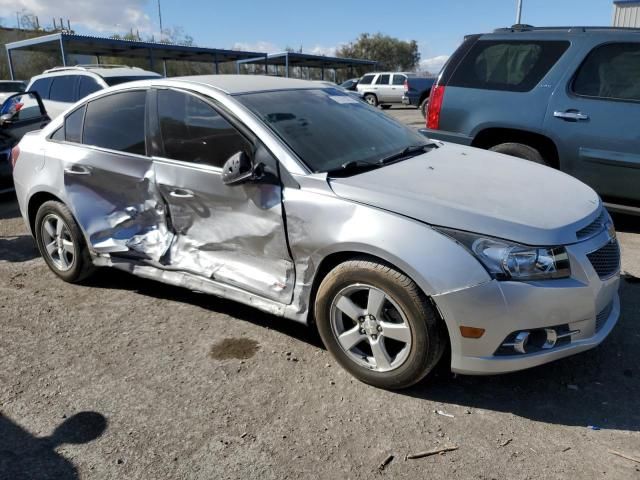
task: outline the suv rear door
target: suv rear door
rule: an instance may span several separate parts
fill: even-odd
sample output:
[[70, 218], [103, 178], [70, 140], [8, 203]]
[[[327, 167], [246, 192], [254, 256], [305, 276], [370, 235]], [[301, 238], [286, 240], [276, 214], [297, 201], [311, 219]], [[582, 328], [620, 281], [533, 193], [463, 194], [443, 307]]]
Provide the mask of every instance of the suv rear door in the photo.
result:
[[640, 201], [640, 138], [637, 133], [640, 117], [640, 43], [631, 41], [608, 41], [584, 52], [551, 97], [545, 124], [546, 129], [553, 134], [560, 156], [562, 169], [593, 187], [599, 194], [616, 203], [621, 199], [625, 199], [624, 203]]

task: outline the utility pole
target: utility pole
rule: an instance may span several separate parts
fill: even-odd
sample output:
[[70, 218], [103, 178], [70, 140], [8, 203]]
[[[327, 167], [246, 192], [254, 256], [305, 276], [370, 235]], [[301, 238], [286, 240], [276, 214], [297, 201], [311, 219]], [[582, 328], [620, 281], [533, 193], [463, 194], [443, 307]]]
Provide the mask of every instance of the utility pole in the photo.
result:
[[160, 0], [157, 1], [158, 7], [159, 24], [160, 28], [160, 42], [162, 42], [163, 36], [163, 27], [162, 23], [161, 6]]
[[522, 0], [518, 0], [517, 5], [517, 11], [516, 20], [516, 24], [521, 24], [522, 12]]

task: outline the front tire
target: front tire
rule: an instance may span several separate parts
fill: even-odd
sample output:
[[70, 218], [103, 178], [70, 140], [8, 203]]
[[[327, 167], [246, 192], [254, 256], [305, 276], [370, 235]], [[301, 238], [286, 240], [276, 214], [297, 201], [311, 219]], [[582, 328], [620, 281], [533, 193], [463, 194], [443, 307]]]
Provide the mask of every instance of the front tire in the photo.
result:
[[340, 264], [324, 278], [318, 290], [315, 305], [315, 316], [319, 333], [325, 345], [341, 366], [361, 381], [380, 388], [391, 389], [400, 389], [408, 387], [422, 380], [437, 364], [445, 350], [447, 339], [444, 327], [433, 307], [420, 289], [410, 278], [388, 265], [365, 259], [357, 259]]
[[491, 151], [508, 155], [523, 159], [543, 165], [548, 165], [544, 158], [538, 150], [525, 144], [510, 142], [508, 143], [504, 143], [494, 146], [489, 149]]
[[83, 236], [68, 207], [59, 201], [47, 201], [39, 207], [35, 221], [35, 235], [38, 248], [42, 256], [49, 267], [57, 276], [70, 283], [77, 283], [87, 278], [96, 269], [93, 265]]

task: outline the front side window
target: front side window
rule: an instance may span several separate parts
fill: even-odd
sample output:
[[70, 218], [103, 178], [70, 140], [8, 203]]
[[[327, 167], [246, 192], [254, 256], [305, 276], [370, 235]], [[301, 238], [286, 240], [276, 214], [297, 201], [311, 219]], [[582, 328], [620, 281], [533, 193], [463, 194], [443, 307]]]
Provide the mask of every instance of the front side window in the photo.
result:
[[77, 76], [53, 76], [50, 92], [50, 100], [70, 103], [76, 101], [76, 94]]
[[362, 85], [370, 85], [372, 82], [375, 75], [365, 75], [360, 79], [359, 84]]
[[590, 53], [578, 72], [573, 83], [573, 92], [578, 95], [590, 97], [609, 99], [640, 101], [640, 43], [613, 43], [597, 47]]
[[85, 110], [87, 106], [82, 106], [67, 116], [64, 123], [65, 139], [67, 141], [77, 143], [82, 143], [82, 128]]
[[556, 63], [569, 46], [569, 42], [563, 41], [477, 41], [456, 70], [448, 84], [452, 86], [480, 89], [525, 92], [532, 90]]
[[389, 74], [382, 74], [380, 75], [379, 75], [376, 81], [376, 84], [379, 85], [387, 85], [389, 84], [390, 76]]
[[145, 146], [145, 108], [146, 92], [141, 90], [114, 93], [91, 101], [87, 104], [83, 133], [83, 144], [90, 145], [135, 154], [144, 155], [146, 151]]
[[81, 99], [93, 93], [102, 89], [102, 88], [95, 79], [88, 76], [81, 76], [79, 82], [79, 93], [78, 98]]
[[404, 75], [400, 75], [396, 74], [393, 77], [393, 85], [404, 85], [404, 83], [407, 79], [408, 78]]
[[227, 160], [240, 150], [250, 155], [251, 149], [249, 142], [210, 105], [201, 99], [189, 94], [173, 90], [159, 90], [158, 95], [158, 113], [160, 129], [164, 151], [164, 156], [167, 158], [216, 167], [222, 167]]
[[335, 88], [308, 90], [288, 90], [237, 95], [236, 99], [252, 111], [299, 156], [302, 161], [314, 172], [325, 172], [339, 168], [352, 162], [375, 163], [408, 147], [425, 145], [430, 142], [421, 135], [376, 109], [371, 108], [364, 103]]

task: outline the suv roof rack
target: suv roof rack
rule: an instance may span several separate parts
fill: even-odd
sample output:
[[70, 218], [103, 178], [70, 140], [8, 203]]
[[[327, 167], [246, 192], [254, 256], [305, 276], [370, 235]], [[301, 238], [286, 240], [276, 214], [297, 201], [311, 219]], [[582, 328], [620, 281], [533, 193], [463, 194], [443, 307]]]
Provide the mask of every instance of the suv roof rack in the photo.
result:
[[71, 70], [83, 70], [87, 71], [93, 69], [100, 69], [121, 68], [134, 69], [139, 70], [143, 70], [138, 67], [134, 67], [126, 65], [108, 64], [78, 64], [80, 65], [66, 66], [60, 66], [45, 70], [44, 73], [48, 73], [60, 71]]
[[608, 31], [635, 32], [640, 32], [640, 28], [628, 27], [595, 26], [549, 26], [535, 27], [531, 25], [523, 24], [515, 24], [510, 27], [502, 28], [498, 28], [494, 30], [494, 33], [520, 32], [537, 31], [566, 31], [570, 33], [583, 33], [589, 31], [599, 31], [597, 30]]

